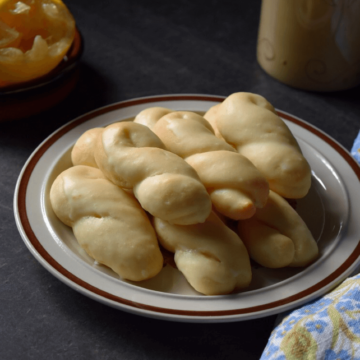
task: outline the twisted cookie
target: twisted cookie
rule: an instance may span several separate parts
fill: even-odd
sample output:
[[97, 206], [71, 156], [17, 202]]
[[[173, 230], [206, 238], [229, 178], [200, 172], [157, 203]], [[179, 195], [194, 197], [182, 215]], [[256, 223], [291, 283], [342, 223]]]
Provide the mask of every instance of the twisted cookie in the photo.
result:
[[207, 295], [213, 295], [226, 294], [231, 292], [235, 289], [240, 289], [248, 286], [252, 277], [249, 257], [246, 249], [244, 245], [237, 235], [231, 230], [213, 213], [212, 213], [204, 223], [187, 226], [176, 225], [172, 225], [165, 221], [158, 218], [154, 218], [154, 225], [159, 240], [163, 247], [171, 252], [175, 253], [175, 262], [178, 268], [195, 290]]
[[95, 146], [94, 157], [97, 165], [107, 178], [117, 185], [126, 189], [133, 190], [134, 194], [144, 209], [154, 216], [164, 219], [172, 223], [186, 225], [204, 222], [211, 212], [211, 201], [209, 196], [194, 169], [178, 156], [167, 151], [159, 138], [145, 126], [131, 122], [120, 122], [107, 126], [99, 135]]
[[84, 165], [93, 167], [97, 168], [98, 167], [96, 163], [94, 155], [95, 147], [99, 134], [101, 134], [104, 128], [93, 128], [88, 130], [79, 137], [74, 146], [71, 153], [71, 158], [73, 165]]
[[318, 249], [317, 244], [307, 226], [298, 214], [289, 204], [286, 200], [274, 192], [270, 191], [269, 197], [267, 203], [264, 208], [258, 210], [253, 218], [243, 221], [239, 221], [238, 226], [239, 234], [249, 252], [251, 258], [263, 266], [271, 268], [278, 268], [287, 266], [296, 267], [306, 266], [316, 259], [318, 255]]
[[221, 139], [217, 138], [208, 122], [196, 113], [181, 111], [173, 112], [168, 109], [155, 107], [144, 110], [136, 116], [134, 122], [146, 125], [163, 141], [167, 149], [183, 158], [195, 169], [206, 188], [217, 211], [233, 219], [243, 219], [251, 217], [255, 212], [257, 207], [261, 208], [265, 204], [268, 194], [268, 184], [266, 180], [250, 161], [236, 152], [234, 148]]
[[73, 228], [74, 234], [80, 245], [90, 256], [100, 263], [109, 267], [123, 278], [135, 281], [140, 281], [153, 277], [162, 269], [163, 260], [154, 231], [147, 216], [133, 196], [115, 185], [105, 178], [99, 169], [87, 166], [76, 166], [68, 169], [59, 175], [52, 185], [50, 193], [50, 199], [54, 212], [62, 222]]
[[256, 166], [269, 182], [270, 189], [282, 196], [288, 198], [300, 198], [306, 196], [311, 184], [311, 170], [306, 160], [303, 156], [296, 140], [284, 122], [280, 119], [272, 105], [262, 96], [249, 93], [236, 93], [231, 95], [222, 103], [211, 108], [204, 116], [214, 128], [217, 136], [224, 139], [235, 147], [239, 153], [245, 156]]

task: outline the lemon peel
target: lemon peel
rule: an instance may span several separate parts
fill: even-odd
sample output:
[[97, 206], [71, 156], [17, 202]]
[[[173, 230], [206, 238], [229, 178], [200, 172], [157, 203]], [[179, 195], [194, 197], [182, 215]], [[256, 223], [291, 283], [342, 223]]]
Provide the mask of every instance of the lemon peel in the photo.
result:
[[64, 57], [72, 44], [75, 34], [75, 20], [65, 5], [61, 0], [0, 0], [0, 86], [15, 83], [28, 81], [42, 76], [48, 73], [58, 65]]

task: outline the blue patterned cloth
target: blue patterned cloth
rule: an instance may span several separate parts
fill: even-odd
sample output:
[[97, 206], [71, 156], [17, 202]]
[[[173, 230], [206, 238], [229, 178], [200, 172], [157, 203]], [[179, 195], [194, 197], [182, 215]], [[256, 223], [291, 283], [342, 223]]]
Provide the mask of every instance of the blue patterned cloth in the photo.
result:
[[261, 360], [345, 360], [360, 360], [360, 274], [346, 280], [338, 287], [330, 293], [304, 306], [285, 315], [281, 323], [274, 329], [262, 355]]
[[[265, 348], [260, 360], [360, 360], [360, 273], [349, 278], [338, 287], [330, 293], [298, 309], [282, 315], [282, 321], [273, 331]], [[351, 152], [356, 161], [360, 164], [360, 131], [354, 142]]]
[[351, 153], [352, 155], [359, 164], [360, 162], [360, 131], [356, 138], [354, 142], [353, 146], [351, 150]]

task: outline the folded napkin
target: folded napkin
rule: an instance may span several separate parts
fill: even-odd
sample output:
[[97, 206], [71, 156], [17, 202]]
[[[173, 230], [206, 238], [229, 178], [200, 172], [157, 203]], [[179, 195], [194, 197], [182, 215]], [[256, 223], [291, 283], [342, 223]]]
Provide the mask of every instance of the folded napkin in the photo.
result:
[[[351, 276], [330, 293], [295, 310], [278, 316], [279, 323], [274, 329], [263, 352], [260, 360], [360, 360], [360, 279], [359, 268]], [[360, 164], [360, 131], [350, 152]]]
[[359, 132], [355, 140], [352, 148], [351, 151], [352, 156], [353, 156], [358, 163], [360, 163], [360, 132]]
[[286, 314], [280, 324], [274, 329], [262, 355], [261, 360], [296, 360], [300, 359], [307, 360], [313, 359], [322, 360], [341, 360], [360, 359], [360, 273], [356, 276], [349, 278], [334, 290], [328, 294], [298, 309]]

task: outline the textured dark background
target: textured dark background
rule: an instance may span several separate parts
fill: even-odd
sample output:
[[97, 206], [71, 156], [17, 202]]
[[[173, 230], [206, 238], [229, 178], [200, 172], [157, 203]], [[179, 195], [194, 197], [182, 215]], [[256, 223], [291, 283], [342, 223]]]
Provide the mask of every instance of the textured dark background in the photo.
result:
[[73, 0], [66, 2], [73, 14], [85, 40], [85, 50], [80, 66], [81, 75], [78, 85], [67, 99], [47, 112], [18, 121], [0, 124], [0, 359], [221, 359], [259, 359], [273, 326], [275, 316], [244, 322], [224, 324], [191, 324], [166, 322], [143, 318], [110, 308], [80, 295], [49, 274], [33, 257], [24, 245], [15, 225], [12, 202], [16, 180], [26, 160], [41, 141], [59, 127], [77, 116], [101, 106], [136, 97], [174, 93], [193, 93], [227, 95], [239, 91], [255, 92], [265, 96], [275, 107], [291, 113], [319, 127], [349, 149], [359, 129], [360, 115], [359, 88], [347, 91], [327, 94], [306, 92], [290, 88], [272, 79], [261, 70], [256, 61], [256, 43], [261, 1], [210, 0], [206, 1], [88, 0]]

